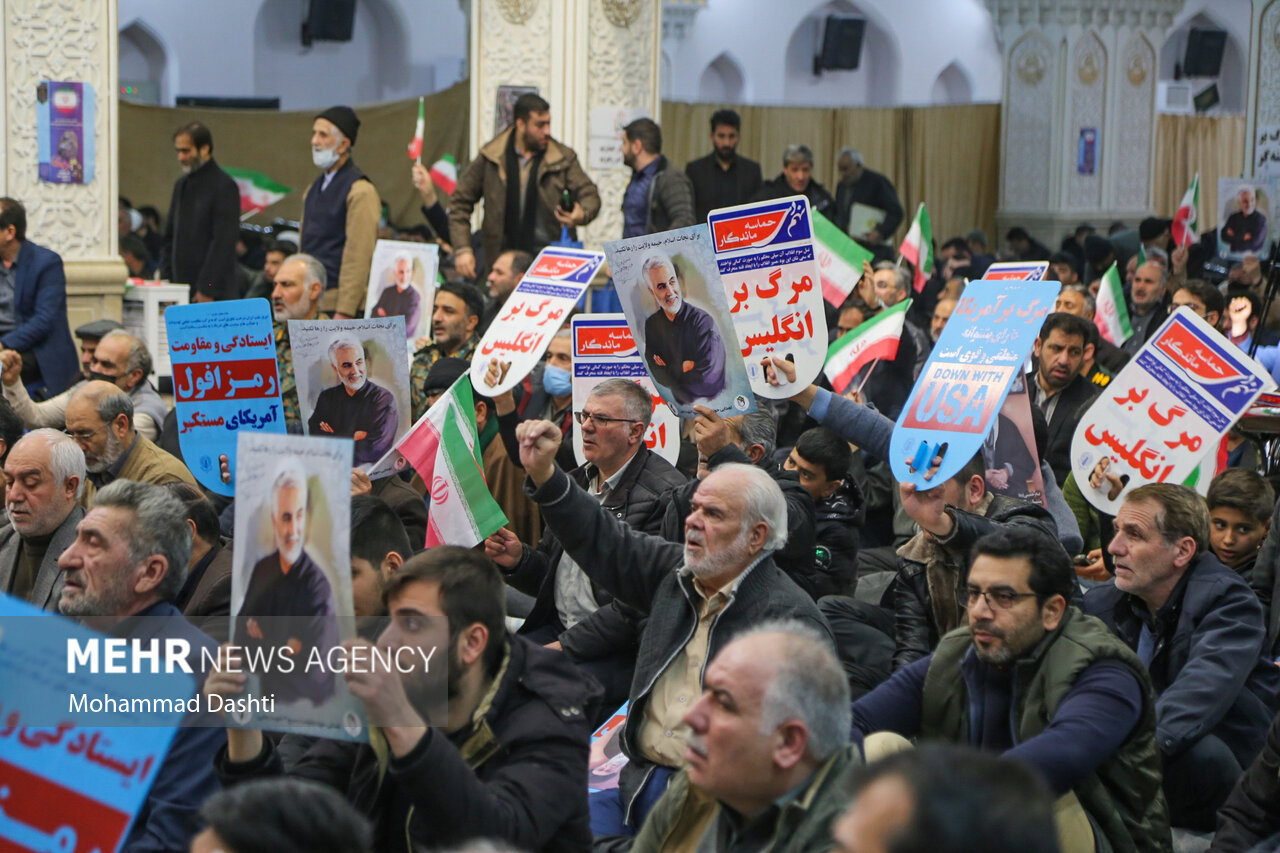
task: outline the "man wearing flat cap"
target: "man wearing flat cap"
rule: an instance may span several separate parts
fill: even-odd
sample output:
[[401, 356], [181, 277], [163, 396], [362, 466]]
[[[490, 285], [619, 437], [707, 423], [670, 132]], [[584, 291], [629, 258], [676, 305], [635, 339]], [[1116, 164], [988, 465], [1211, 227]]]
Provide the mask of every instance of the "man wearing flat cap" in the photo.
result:
[[381, 210], [381, 202], [377, 190], [351, 159], [351, 150], [356, 141], [360, 122], [353, 110], [345, 106], [334, 106], [318, 114], [314, 120], [311, 141], [313, 164], [323, 172], [311, 185], [304, 196], [300, 251], [315, 257], [325, 266], [327, 283], [320, 305], [322, 311], [332, 313], [336, 319], [348, 319], [362, 314]]

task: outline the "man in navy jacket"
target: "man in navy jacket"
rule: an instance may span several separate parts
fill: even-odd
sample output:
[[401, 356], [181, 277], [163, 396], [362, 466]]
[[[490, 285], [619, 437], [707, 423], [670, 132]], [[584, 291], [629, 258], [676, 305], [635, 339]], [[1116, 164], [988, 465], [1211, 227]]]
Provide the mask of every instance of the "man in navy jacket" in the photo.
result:
[[43, 399], [60, 393], [78, 379], [80, 368], [66, 315], [66, 282], [61, 257], [54, 252], [26, 240], [26, 214], [23, 205], [14, 198], [0, 198], [0, 346], [24, 354], [22, 380], [33, 399]]

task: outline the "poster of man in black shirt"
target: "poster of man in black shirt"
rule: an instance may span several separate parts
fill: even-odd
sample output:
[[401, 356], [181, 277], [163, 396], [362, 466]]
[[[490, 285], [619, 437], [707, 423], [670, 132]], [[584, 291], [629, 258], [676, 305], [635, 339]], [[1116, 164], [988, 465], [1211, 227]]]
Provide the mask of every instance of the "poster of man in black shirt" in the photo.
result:
[[658, 308], [645, 322], [644, 358], [654, 380], [669, 389], [679, 404], [688, 404], [715, 397], [725, 388], [725, 348], [714, 319], [709, 313], [686, 302], [683, 296], [683, 279], [675, 262], [667, 254], [655, 253], [645, 260], [641, 268], [641, 275]]
[[397, 402], [392, 392], [368, 378], [364, 347], [352, 334], [339, 334], [328, 346], [328, 358], [340, 381], [320, 392], [308, 421], [308, 433], [316, 435], [349, 436], [355, 440], [353, 463], [357, 466], [375, 463], [389, 451], [395, 440], [399, 421]]
[[1267, 212], [1261, 208], [1258, 189], [1248, 184], [1242, 184], [1230, 192], [1224, 193], [1220, 187], [1219, 196], [1224, 199], [1225, 219], [1219, 233], [1221, 254], [1239, 256], [1252, 252], [1261, 255], [1269, 240]]

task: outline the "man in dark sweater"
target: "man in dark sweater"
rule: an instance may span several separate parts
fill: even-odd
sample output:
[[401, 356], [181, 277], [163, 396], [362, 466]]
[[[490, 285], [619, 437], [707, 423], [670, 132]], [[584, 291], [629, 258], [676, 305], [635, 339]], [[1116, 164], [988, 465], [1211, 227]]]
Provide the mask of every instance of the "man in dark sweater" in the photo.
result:
[[725, 346], [711, 314], [687, 303], [683, 297], [684, 283], [675, 264], [666, 254], [656, 253], [645, 260], [641, 270], [643, 284], [651, 291], [659, 310], [645, 320], [644, 358], [656, 383], [668, 387], [678, 403], [685, 404], [714, 398], [725, 387]]
[[763, 179], [760, 164], [737, 153], [740, 129], [740, 117], [734, 110], [722, 109], [712, 114], [710, 121], [713, 152], [687, 164], [685, 171], [693, 186], [696, 222], [705, 222], [710, 210], [742, 204], [750, 200], [760, 188]]
[[205, 302], [238, 297], [235, 249], [239, 234], [240, 194], [235, 181], [212, 160], [213, 143], [211, 131], [196, 120], [178, 129], [173, 136], [174, 147], [184, 175], [174, 185], [165, 238], [166, 251], [160, 273], [168, 280], [189, 285], [191, 302]]
[[335, 339], [328, 348], [330, 361], [341, 382], [321, 391], [308, 422], [308, 433], [314, 435], [351, 436], [355, 441], [353, 464], [357, 466], [377, 462], [390, 448], [395, 439], [399, 421], [396, 400], [391, 391], [368, 379], [363, 347], [355, 338], [344, 334]]
[[845, 148], [840, 153], [836, 166], [840, 177], [836, 195], [836, 223], [843, 230], [850, 234], [850, 211], [855, 204], [875, 209], [884, 213], [878, 225], [866, 230], [856, 222], [851, 234], [872, 243], [881, 243], [895, 234], [903, 218], [903, 210], [897, 193], [891, 181], [884, 175], [864, 167], [861, 155], [854, 148]]

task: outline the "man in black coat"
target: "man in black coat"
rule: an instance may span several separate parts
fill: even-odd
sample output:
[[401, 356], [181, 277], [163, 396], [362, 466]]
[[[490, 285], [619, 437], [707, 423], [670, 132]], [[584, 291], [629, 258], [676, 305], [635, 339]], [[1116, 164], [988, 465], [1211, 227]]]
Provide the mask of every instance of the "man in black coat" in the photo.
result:
[[834, 221], [837, 217], [835, 200], [827, 189], [812, 178], [813, 156], [811, 149], [801, 144], [793, 144], [784, 149], [782, 171], [775, 179], [765, 182], [751, 200], [762, 201], [802, 194], [808, 198], [811, 209]]
[[[562, 656], [505, 632], [504, 587], [494, 563], [470, 549], [442, 545], [412, 557], [389, 579], [385, 594], [391, 620], [378, 638], [379, 648], [393, 652], [404, 673], [368, 666], [344, 674], [350, 691], [364, 702], [371, 726], [366, 743], [317, 738], [287, 770], [281, 754], [296, 752], [298, 736], [290, 733], [277, 745], [254, 729], [229, 728], [227, 745], [214, 763], [223, 786], [283, 773], [331, 785], [374, 824], [374, 850], [396, 853], [450, 847], [483, 835], [532, 851], [583, 853], [591, 848], [586, 799], [590, 706], [599, 699], [599, 686]], [[215, 671], [206, 682], [205, 696], [238, 697], [243, 693], [246, 675]], [[420, 662], [429, 653], [432, 665], [447, 657], [447, 679], [435, 678], [438, 668]], [[369, 662], [372, 649], [365, 643], [358, 651]]]
[[734, 110], [722, 109], [712, 114], [710, 121], [713, 152], [701, 158], [688, 162], [685, 171], [693, 186], [696, 222], [705, 222], [711, 210], [745, 203], [751, 200], [759, 190], [763, 180], [760, 164], [737, 153], [740, 129], [740, 117]]
[[1128, 493], [1115, 518], [1115, 535], [1107, 549], [1114, 556], [1115, 579], [1088, 591], [1082, 610], [1101, 619], [1143, 659], [1156, 691], [1157, 745], [1164, 756], [1164, 787], [1173, 824], [1198, 831], [1213, 831], [1215, 814], [1242, 773], [1263, 746], [1280, 690], [1280, 672], [1270, 658], [1263, 609], [1246, 581], [1208, 551], [1210, 520], [1202, 498], [1184, 486], [1149, 483]]
[[560, 429], [548, 421], [527, 421], [518, 428], [521, 459], [544, 520], [585, 573], [630, 606], [649, 615], [641, 632], [628, 716], [621, 738], [629, 762], [621, 772], [618, 790], [603, 791], [588, 798], [595, 836], [633, 835], [675, 772], [686, 765], [687, 726], [684, 715], [702, 692], [703, 667], [740, 631], [769, 619], [796, 618], [830, 637], [830, 630], [814, 602], [775, 565], [771, 555], [785, 542], [786, 503], [770, 475], [750, 465], [722, 465], [701, 481], [685, 526], [684, 546], [634, 531], [615, 517], [553, 464], [560, 441]]
[[1047, 451], [1043, 455], [1054, 472], [1057, 483], [1061, 486], [1070, 472], [1071, 443], [1079, 420], [1098, 394], [1098, 389], [1081, 375], [1089, 333], [1087, 320], [1073, 314], [1056, 312], [1047, 316], [1033, 349], [1037, 369], [1028, 386], [1031, 403], [1040, 407], [1048, 422], [1049, 430]]
[[893, 237], [903, 219], [903, 209], [897, 193], [891, 181], [884, 175], [864, 167], [860, 153], [852, 148], [846, 148], [841, 151], [837, 161], [837, 168], [840, 178], [836, 194], [837, 225], [848, 234], [850, 227], [850, 212], [855, 203], [884, 212], [878, 225], [868, 230], [856, 225], [851, 236], [862, 238], [871, 243], [881, 243]]
[[184, 174], [175, 184], [165, 234], [165, 257], [161, 266], [161, 275], [170, 281], [189, 284], [192, 303], [239, 298], [235, 248], [239, 236], [240, 195], [236, 182], [213, 161], [213, 139], [208, 127], [197, 121], [179, 128], [173, 136], [174, 146]]

